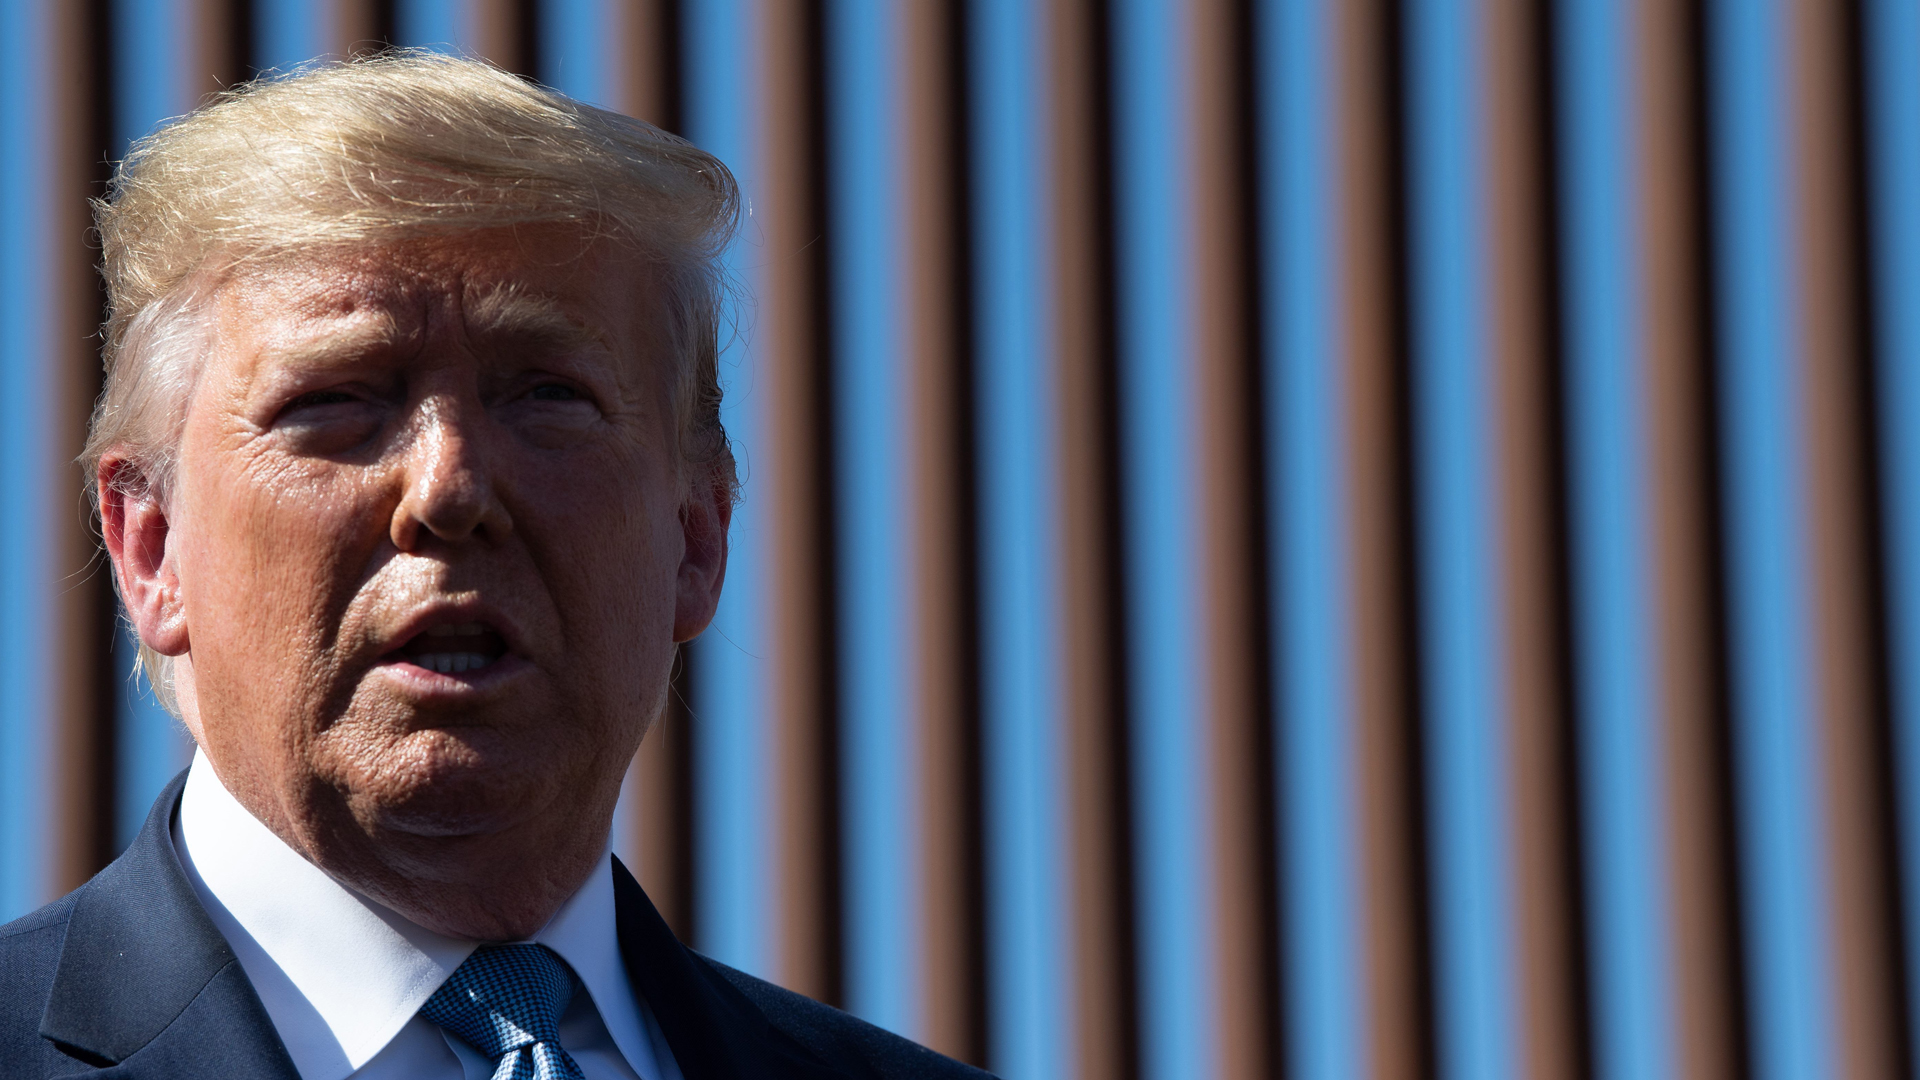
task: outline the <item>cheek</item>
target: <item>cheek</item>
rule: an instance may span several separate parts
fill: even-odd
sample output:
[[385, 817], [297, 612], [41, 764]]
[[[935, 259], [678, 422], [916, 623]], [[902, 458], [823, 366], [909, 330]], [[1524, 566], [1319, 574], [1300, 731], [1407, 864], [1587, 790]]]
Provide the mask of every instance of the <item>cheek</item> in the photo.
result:
[[623, 463], [618, 468], [573, 470], [568, 477], [550, 477], [537, 506], [525, 506], [527, 540], [552, 589], [572, 652], [601, 662], [632, 665], [639, 651], [653, 649], [671, 636], [675, 587], [681, 551], [677, 501], [660, 492], [661, 477], [636, 478], [636, 470]]
[[299, 659], [310, 665], [331, 641], [332, 630], [385, 529], [371, 477], [362, 470], [339, 468], [295, 468], [268, 458], [238, 461], [198, 487], [186, 526], [189, 537], [180, 570], [195, 650], [231, 645], [284, 661]]

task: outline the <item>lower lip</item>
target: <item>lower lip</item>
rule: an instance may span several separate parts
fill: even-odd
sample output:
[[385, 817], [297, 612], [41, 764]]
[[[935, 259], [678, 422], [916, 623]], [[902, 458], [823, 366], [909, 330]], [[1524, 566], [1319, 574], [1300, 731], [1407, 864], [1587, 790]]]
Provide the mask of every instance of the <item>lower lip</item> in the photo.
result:
[[531, 672], [534, 666], [522, 657], [507, 653], [484, 667], [456, 673], [441, 673], [419, 666], [404, 658], [396, 658], [382, 663], [374, 669], [398, 683], [403, 691], [416, 698], [468, 700], [499, 690], [513, 680]]

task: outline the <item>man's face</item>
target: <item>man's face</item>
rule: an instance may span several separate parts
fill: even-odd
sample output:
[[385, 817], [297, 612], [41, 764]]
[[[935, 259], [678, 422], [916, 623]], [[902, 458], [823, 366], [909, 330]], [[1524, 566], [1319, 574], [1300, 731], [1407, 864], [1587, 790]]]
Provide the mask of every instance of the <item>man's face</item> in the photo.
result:
[[[664, 700], [675, 641], [696, 635], [711, 615], [724, 559], [725, 507], [696, 483], [690, 500], [678, 472], [661, 309], [645, 264], [609, 243], [587, 247], [565, 231], [527, 229], [383, 248], [355, 257], [278, 261], [236, 276], [215, 295], [216, 338], [193, 393], [166, 520], [165, 555], [176, 583], [182, 709], [219, 775], [248, 808], [324, 868], [406, 909], [409, 888], [510, 871], [566, 875], [539, 860], [597, 857], [626, 764]], [[448, 926], [475, 936], [508, 936], [525, 929], [509, 914], [494, 935], [455, 919]]]

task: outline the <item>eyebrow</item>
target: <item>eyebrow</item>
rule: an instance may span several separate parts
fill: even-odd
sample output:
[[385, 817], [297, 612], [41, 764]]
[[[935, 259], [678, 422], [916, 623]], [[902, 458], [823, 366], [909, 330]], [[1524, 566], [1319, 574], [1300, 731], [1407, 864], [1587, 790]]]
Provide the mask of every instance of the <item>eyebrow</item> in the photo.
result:
[[554, 299], [525, 291], [509, 284], [468, 298], [465, 304], [465, 318], [470, 334], [477, 338], [502, 337], [535, 341], [561, 347], [607, 343], [604, 334], [570, 315]]
[[282, 347], [269, 347], [263, 350], [262, 359], [297, 367], [324, 367], [394, 344], [402, 337], [394, 320], [388, 316], [337, 329], [330, 328], [324, 332]]

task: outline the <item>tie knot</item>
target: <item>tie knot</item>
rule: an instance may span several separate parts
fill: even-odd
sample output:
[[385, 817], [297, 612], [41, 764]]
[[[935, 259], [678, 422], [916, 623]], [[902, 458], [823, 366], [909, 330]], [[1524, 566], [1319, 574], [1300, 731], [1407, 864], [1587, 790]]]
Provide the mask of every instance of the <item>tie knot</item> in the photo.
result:
[[527, 1076], [578, 1076], [578, 1072], [550, 1071], [537, 1065], [553, 1058], [573, 1064], [558, 1042], [558, 1019], [574, 993], [574, 976], [563, 960], [545, 946], [532, 943], [479, 947], [422, 1006], [419, 1013], [495, 1060], [510, 1076], [523, 1074], [508, 1057], [526, 1058]]

